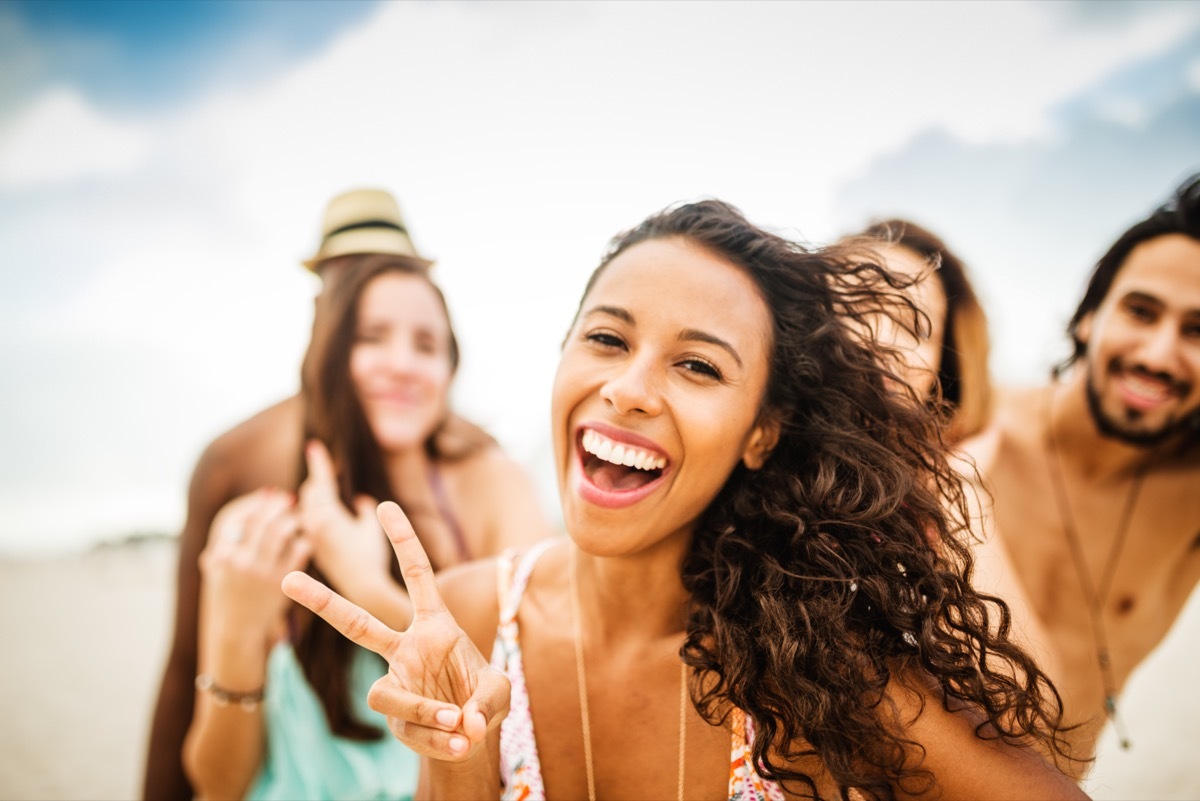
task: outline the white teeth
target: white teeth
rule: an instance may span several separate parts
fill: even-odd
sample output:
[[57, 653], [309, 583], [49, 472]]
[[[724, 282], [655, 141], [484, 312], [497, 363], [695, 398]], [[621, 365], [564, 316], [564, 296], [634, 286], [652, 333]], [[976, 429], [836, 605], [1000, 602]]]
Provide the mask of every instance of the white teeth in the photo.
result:
[[601, 459], [617, 465], [627, 466], [642, 470], [662, 469], [667, 464], [665, 459], [633, 447], [616, 443], [589, 429], [584, 432], [581, 440], [583, 449]]
[[1160, 400], [1170, 397], [1168, 389], [1157, 383], [1143, 380], [1135, 376], [1126, 376], [1126, 383], [1133, 391], [1149, 399]]

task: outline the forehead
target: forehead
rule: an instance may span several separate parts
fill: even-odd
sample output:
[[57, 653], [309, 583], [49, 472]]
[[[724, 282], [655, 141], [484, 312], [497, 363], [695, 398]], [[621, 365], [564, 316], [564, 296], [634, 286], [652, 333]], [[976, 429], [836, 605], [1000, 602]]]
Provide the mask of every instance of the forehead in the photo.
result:
[[1115, 276], [1106, 300], [1117, 300], [1132, 293], [1149, 295], [1170, 306], [1175, 306], [1191, 311], [1200, 310], [1200, 242], [1182, 234], [1170, 234], [1157, 237], [1140, 243], [1132, 249]]
[[615, 305], [630, 310], [637, 321], [706, 330], [740, 347], [748, 347], [751, 342], [768, 343], [770, 338], [771, 324], [770, 311], [755, 283], [743, 269], [720, 256], [685, 239], [674, 238], [645, 241], [630, 247], [612, 260], [601, 274], [584, 303], [584, 312], [597, 305]]
[[944, 316], [948, 304], [946, 292], [941, 279], [925, 257], [907, 247], [900, 245], [885, 245], [876, 249], [889, 271], [911, 278], [922, 276], [920, 280], [908, 288], [909, 293], [926, 312]]
[[364, 314], [395, 316], [399, 314], [409, 315], [421, 312], [444, 318], [445, 314], [437, 292], [425, 277], [396, 271], [388, 271], [371, 278], [363, 289], [358, 303]]
[[905, 246], [893, 244], [887, 244], [874, 248], [884, 261], [884, 265], [889, 271], [914, 278], [922, 274], [931, 273], [930, 264], [925, 258]]

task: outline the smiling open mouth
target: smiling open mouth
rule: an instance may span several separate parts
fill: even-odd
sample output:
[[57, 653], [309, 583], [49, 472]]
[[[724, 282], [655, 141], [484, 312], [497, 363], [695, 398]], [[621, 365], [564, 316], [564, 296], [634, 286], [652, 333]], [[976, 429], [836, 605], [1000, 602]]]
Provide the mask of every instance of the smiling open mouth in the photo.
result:
[[646, 450], [618, 443], [588, 428], [582, 433], [581, 444], [583, 451], [583, 470], [588, 479], [598, 488], [605, 491], [616, 492], [635, 490], [647, 485], [661, 476], [666, 465], [666, 459]]

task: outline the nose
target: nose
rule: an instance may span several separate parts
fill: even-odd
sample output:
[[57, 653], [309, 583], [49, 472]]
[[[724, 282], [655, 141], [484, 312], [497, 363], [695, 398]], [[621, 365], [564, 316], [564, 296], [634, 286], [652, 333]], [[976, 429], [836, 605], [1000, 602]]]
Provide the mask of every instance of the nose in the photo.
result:
[[650, 416], [654, 416], [662, 412], [662, 398], [659, 384], [661, 380], [649, 358], [635, 358], [616, 368], [616, 372], [605, 381], [600, 390], [601, 397], [621, 415], [640, 413]]
[[1180, 357], [1179, 336], [1175, 323], [1167, 319], [1161, 319], [1147, 335], [1137, 353], [1137, 363], [1148, 371], [1176, 375]]
[[384, 363], [391, 372], [406, 374], [414, 371], [417, 361], [417, 354], [411, 344], [402, 339], [398, 338], [389, 344], [384, 353]]

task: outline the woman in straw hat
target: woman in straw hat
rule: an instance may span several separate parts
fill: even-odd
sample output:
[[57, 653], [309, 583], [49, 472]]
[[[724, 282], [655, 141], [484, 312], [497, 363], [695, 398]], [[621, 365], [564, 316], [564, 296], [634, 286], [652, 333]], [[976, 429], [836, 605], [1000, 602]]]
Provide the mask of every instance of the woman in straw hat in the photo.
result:
[[185, 599], [181, 580], [180, 606], [191, 603], [194, 715], [188, 710], [182, 760], [193, 791], [205, 798], [398, 798], [412, 793], [416, 758], [386, 734], [381, 718], [361, 704], [362, 688], [378, 671], [374, 655], [348, 644], [329, 627], [278, 593], [279, 570], [304, 566], [382, 616], [399, 623], [408, 603], [372, 509], [379, 500], [392, 499], [409, 511], [437, 566], [444, 567], [550, 534], [530, 478], [485, 432], [449, 412], [449, 387], [458, 363], [458, 348], [444, 299], [429, 275], [430, 262], [416, 254], [392, 197], [381, 190], [353, 190], [330, 201], [320, 249], [306, 264], [320, 275], [324, 285], [316, 300], [312, 337], [304, 361], [287, 476], [271, 475], [258, 488], [224, 504], [211, 521], [202, 554], [192, 559], [199, 589]]
[[385, 502], [378, 509], [412, 593], [416, 619], [401, 633], [299, 572], [286, 576], [284, 591], [389, 662], [368, 703], [388, 715], [392, 733], [423, 755], [422, 794], [432, 798], [1012, 798], [1065, 799], [1085, 797], [1059, 769], [1058, 695], [1034, 661], [994, 623], [1004, 606], [970, 587], [971, 556], [961, 537], [962, 485], [949, 465], [927, 406], [900, 392], [877, 343], [854, 332], [893, 306], [893, 279], [849, 248], [810, 250], [753, 226], [734, 207], [712, 200], [668, 208], [617, 238], [589, 283], [563, 349], [553, 389], [551, 420], [563, 516], [569, 536], [432, 577], [426, 555], [401, 510]]

